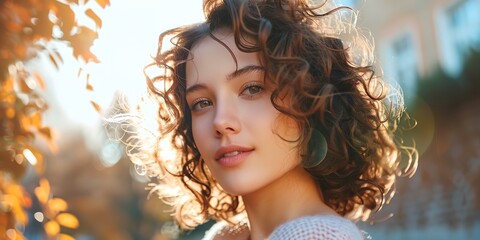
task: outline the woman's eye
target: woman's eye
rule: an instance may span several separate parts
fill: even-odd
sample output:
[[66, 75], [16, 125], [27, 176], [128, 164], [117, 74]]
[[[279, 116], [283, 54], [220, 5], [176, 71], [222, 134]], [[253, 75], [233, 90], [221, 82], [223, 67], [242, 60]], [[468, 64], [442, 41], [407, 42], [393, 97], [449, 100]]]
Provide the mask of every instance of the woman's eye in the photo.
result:
[[242, 92], [242, 96], [243, 95], [251, 96], [256, 95], [262, 92], [263, 92], [264, 89], [262, 85], [257, 84], [253, 84], [249, 86], [246, 86]]
[[193, 111], [199, 111], [203, 109], [212, 105], [212, 102], [206, 99], [201, 99], [197, 101], [196, 101], [192, 104], [191, 109]]

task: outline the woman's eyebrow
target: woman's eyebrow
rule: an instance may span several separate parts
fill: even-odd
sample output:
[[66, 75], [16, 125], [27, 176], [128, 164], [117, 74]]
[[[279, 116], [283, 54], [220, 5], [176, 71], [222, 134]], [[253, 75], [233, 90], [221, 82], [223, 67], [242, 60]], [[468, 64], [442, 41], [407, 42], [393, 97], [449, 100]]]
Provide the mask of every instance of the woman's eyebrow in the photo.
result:
[[[257, 72], [262, 72], [262, 74], [265, 70], [265, 68], [261, 66], [257, 65], [248, 65], [231, 73], [227, 75], [226, 79], [229, 80], [240, 76], [248, 73]], [[196, 84], [191, 86], [186, 89], [186, 94], [204, 89], [205, 89], [208, 87], [203, 84]]]
[[248, 65], [244, 67], [236, 70], [228, 75], [227, 76], [227, 80], [230, 80], [237, 77], [242, 75], [245, 74], [253, 72], [264, 72], [265, 70], [265, 68], [261, 66], [257, 65]]
[[186, 91], [186, 95], [187, 95], [192, 92], [198, 91], [202, 89], [206, 89], [207, 87], [203, 84], [197, 84], [193, 85], [187, 88]]

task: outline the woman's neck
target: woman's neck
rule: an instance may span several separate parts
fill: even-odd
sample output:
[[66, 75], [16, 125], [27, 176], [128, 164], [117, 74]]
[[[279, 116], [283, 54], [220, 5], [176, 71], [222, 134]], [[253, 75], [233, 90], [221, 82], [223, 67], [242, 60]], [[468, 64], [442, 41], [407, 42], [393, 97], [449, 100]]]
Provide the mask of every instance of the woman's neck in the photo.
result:
[[277, 180], [265, 187], [247, 195], [242, 196], [247, 211], [251, 234], [250, 240], [265, 239], [280, 225], [291, 220], [304, 216], [323, 214], [336, 214], [333, 210], [326, 205], [322, 200], [321, 193], [311, 176], [310, 176], [300, 165]]

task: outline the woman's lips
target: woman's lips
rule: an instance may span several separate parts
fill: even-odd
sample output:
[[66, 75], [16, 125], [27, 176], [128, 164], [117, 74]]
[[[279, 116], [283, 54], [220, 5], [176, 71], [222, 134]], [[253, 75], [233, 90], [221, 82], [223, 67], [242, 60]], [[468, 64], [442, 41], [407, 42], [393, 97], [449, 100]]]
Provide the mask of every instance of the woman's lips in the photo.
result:
[[218, 149], [215, 155], [215, 160], [221, 165], [225, 167], [233, 167], [241, 163], [254, 150], [254, 148], [245, 147], [234, 145], [230, 145], [228, 146], [222, 147]]

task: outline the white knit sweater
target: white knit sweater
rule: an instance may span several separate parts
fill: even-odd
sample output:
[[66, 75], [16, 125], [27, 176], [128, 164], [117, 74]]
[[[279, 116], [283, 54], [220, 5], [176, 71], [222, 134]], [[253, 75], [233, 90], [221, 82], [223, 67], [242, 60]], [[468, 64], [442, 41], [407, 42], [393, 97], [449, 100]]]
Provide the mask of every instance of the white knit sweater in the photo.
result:
[[[333, 215], [317, 215], [303, 217], [290, 221], [279, 226], [272, 232], [268, 238], [268, 240], [288, 240], [292, 239], [297, 240], [364, 240], [364, 234], [358, 229], [354, 223], [342, 217]], [[212, 227], [206, 234], [203, 240], [222, 240], [226, 239], [231, 240], [246, 240], [249, 236], [249, 230], [246, 223], [235, 226], [230, 226], [224, 222], [219, 222]]]

